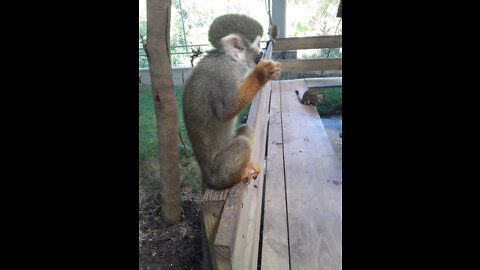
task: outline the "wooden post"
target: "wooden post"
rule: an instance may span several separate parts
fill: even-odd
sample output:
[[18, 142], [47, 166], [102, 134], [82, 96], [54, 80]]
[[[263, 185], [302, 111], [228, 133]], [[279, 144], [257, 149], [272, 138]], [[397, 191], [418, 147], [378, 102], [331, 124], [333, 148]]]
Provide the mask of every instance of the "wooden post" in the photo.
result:
[[229, 189], [219, 191], [208, 189], [206, 190], [203, 197], [202, 210], [202, 238], [203, 260], [203, 270], [208, 270], [212, 269], [217, 270], [215, 257], [214, 246], [213, 246], [223, 209]]
[[286, 0], [272, 0], [272, 24], [277, 25], [279, 29], [278, 33], [278, 37], [281, 38], [285, 38], [286, 36]]

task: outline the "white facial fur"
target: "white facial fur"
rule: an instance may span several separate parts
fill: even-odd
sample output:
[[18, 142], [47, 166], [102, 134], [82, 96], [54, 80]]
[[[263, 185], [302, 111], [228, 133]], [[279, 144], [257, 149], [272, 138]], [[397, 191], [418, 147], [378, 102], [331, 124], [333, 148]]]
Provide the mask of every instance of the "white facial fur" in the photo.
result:
[[227, 53], [232, 55], [240, 53], [241, 43], [241, 39], [238, 35], [234, 34], [229, 34], [221, 39], [220, 42], [222, 45], [222, 47]]
[[[222, 46], [226, 53], [230, 55], [241, 64], [248, 69], [252, 69], [255, 65], [252, 59], [247, 59], [247, 50], [241, 48], [242, 44], [241, 37], [235, 34], [229, 34], [221, 39], [220, 42]], [[261, 50], [260, 45], [261, 36], [257, 36], [254, 42], [250, 44], [250, 48], [248, 48], [250, 55], [252, 51], [256, 54], [260, 53]]]
[[255, 40], [252, 44], [251, 47], [257, 54], [260, 53], [261, 49], [260, 46], [261, 36], [257, 36]]

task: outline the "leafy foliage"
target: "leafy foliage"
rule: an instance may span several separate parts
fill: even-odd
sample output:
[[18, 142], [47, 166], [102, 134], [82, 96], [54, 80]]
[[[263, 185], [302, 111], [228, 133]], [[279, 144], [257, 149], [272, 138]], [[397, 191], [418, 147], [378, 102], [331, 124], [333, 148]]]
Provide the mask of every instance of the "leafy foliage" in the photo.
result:
[[334, 87], [330, 88], [320, 88], [319, 90], [323, 91], [325, 95], [325, 98], [321, 101], [317, 103], [317, 110], [321, 116], [336, 114], [340, 112], [341, 114], [342, 106], [342, 88], [340, 87]]
[[[338, 7], [340, 0], [287, 0], [286, 19], [287, 17], [286, 34], [287, 37], [296, 36], [294, 37], [326, 35], [334, 35], [336, 27], [340, 19], [336, 17]], [[342, 34], [341, 26], [340, 24], [336, 34]]]
[[[180, 45], [199, 45], [209, 44], [207, 34], [209, 25], [217, 16], [229, 13], [234, 13], [247, 14], [258, 20], [264, 27], [264, 32], [263, 41], [268, 37], [266, 29], [269, 24], [268, 14], [267, 14], [264, 0], [251, 0], [233, 1], [229, 0], [221, 2], [217, 1], [209, 2], [207, 5], [205, 2], [181, 0], [172, 0], [171, 13], [170, 39], [171, 49], [171, 60], [172, 66], [180, 66], [178, 65], [191, 66], [190, 62], [192, 54], [191, 47], [174, 47]], [[286, 33], [287, 37], [294, 36], [308, 36], [342, 34], [342, 28], [339, 18], [336, 17], [337, 10], [340, 0], [287, 0], [286, 19], [287, 17]], [[145, 39], [146, 35], [146, 20], [144, 16], [140, 16], [139, 27], [139, 32]], [[143, 51], [139, 49], [139, 67], [148, 67], [148, 63]], [[338, 48], [330, 51], [329, 58], [341, 57], [341, 53]], [[322, 50], [316, 58], [324, 58], [329, 50]], [[207, 51], [212, 48], [208, 45], [200, 47], [203, 51]], [[141, 48], [140, 38], [139, 36], [139, 47]], [[183, 15], [183, 25], [182, 22], [181, 15]]]
[[146, 21], [140, 21], [139, 24], [139, 67], [142, 68], [147, 68], [148, 66], [148, 62], [144, 49], [143, 50], [142, 38], [142, 36], [145, 41], [146, 39], [146, 33], [147, 29], [146, 28]]

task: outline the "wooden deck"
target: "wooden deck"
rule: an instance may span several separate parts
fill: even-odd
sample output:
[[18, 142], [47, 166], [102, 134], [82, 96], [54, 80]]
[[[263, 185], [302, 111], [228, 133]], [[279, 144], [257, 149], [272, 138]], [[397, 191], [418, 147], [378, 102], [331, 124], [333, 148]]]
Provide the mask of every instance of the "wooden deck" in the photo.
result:
[[298, 102], [294, 90], [298, 90], [302, 94], [311, 86], [331, 86], [338, 85], [338, 80], [329, 79], [308, 81], [301, 79], [297, 80], [277, 81], [272, 82], [270, 105], [270, 118], [268, 127], [266, 168], [263, 217], [263, 237], [261, 259], [261, 269], [342, 269], [342, 183], [341, 168], [315, 107], [303, 105]]
[[[258, 264], [263, 269], [320, 269], [337, 270], [342, 268], [342, 182], [341, 167], [315, 107], [301, 104], [298, 100], [294, 91], [298, 90], [301, 94], [310, 87], [341, 86], [341, 78], [321, 78], [273, 81], [266, 86], [253, 101], [247, 124], [254, 128], [256, 141], [251, 159], [262, 165], [262, 172], [254, 182], [248, 186], [240, 183], [230, 189], [219, 191], [207, 189], [203, 199], [202, 209], [207, 247], [204, 248], [205, 269], [257, 269]], [[263, 221], [263, 231], [259, 228]]]

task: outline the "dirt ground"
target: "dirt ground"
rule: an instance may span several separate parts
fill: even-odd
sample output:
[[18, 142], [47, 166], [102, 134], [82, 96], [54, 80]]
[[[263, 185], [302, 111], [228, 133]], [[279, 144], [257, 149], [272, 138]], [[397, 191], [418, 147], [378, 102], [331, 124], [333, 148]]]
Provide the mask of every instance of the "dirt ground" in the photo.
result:
[[[183, 214], [181, 220], [177, 224], [169, 226], [162, 222], [160, 218], [159, 195], [154, 189], [142, 198], [139, 205], [139, 264], [141, 270], [158, 269], [174, 269], [197, 270], [201, 269], [202, 252], [201, 247], [200, 214], [200, 208], [201, 196], [190, 191], [188, 187], [183, 186], [181, 190]], [[342, 129], [342, 116], [330, 116], [328, 117], [322, 117], [322, 121], [336, 154], [341, 164], [342, 158], [342, 138], [339, 137], [339, 133]], [[152, 172], [159, 168], [151, 168], [141, 167], [140, 178], [140, 182], [146, 182], [151, 177], [155, 177]]]
[[[139, 269], [177, 269], [194, 270], [201, 269], [202, 252], [201, 247], [200, 214], [200, 208], [201, 196], [198, 192], [194, 192], [190, 189], [191, 185], [182, 184], [181, 189], [182, 211], [182, 216], [179, 222], [173, 225], [168, 225], [164, 223], [160, 217], [160, 211], [158, 183], [159, 177], [159, 162], [151, 161], [140, 162], [139, 175], [139, 264]], [[183, 174], [191, 176], [191, 170], [199, 172], [197, 162], [181, 162]]]
[[194, 270], [201, 269], [201, 260], [202, 256], [201, 247], [200, 214], [200, 197], [189, 191], [188, 188], [182, 188], [182, 204], [183, 214], [180, 221], [176, 224], [168, 226], [160, 219], [159, 195], [149, 195], [140, 203], [139, 212], [139, 261], [140, 269], [183, 269]]

